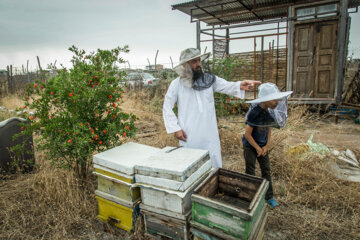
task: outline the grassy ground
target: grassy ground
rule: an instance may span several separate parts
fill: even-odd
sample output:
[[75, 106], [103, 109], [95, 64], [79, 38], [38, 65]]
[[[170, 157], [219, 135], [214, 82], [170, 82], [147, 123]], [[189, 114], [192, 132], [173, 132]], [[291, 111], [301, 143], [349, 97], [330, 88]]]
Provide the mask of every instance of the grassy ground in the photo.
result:
[[[314, 137], [313, 142], [321, 142], [330, 147], [340, 150], [351, 149], [360, 158], [360, 126], [344, 118], [336, 125], [333, 120], [308, 113], [305, 107], [298, 106], [291, 109], [289, 120], [285, 129], [273, 131], [271, 150], [270, 154], [275, 196], [281, 206], [279, 211], [270, 211], [264, 239], [360, 239], [360, 184], [336, 179], [329, 168], [329, 161], [335, 160], [332, 155], [313, 153], [302, 147], [312, 133]], [[16, 175], [0, 181], [0, 239], [144, 239], [142, 221], [138, 221], [135, 234], [129, 234], [103, 223], [96, 218], [97, 206], [94, 196], [96, 185], [94, 176], [83, 186], [67, 171], [52, 168], [44, 155], [36, 150], [37, 169], [32, 173], [24, 175]], [[156, 92], [145, 91], [125, 94], [126, 99], [122, 106], [124, 111], [135, 113], [140, 119], [137, 123], [138, 131], [136, 142], [158, 147], [174, 146], [178, 144], [172, 135], [166, 134], [162, 119], [161, 109], [163, 96], [163, 89]], [[221, 141], [224, 168], [241, 172], [245, 170], [241, 140], [245, 125], [243, 116], [217, 119]], [[1, 99], [0, 104], [10, 108], [23, 105], [16, 96], [11, 96], [6, 99]]]

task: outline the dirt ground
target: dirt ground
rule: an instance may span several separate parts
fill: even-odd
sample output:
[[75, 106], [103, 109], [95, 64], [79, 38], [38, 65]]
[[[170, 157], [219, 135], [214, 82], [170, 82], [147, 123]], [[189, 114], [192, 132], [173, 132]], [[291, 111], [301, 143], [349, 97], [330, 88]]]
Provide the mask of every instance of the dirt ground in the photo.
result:
[[[327, 162], [334, 157], [328, 154], [317, 154], [309, 152], [295, 154], [289, 154], [289, 148], [303, 145], [313, 134], [313, 142], [321, 142], [331, 149], [343, 150], [350, 149], [360, 158], [360, 125], [355, 124], [352, 119], [341, 118], [336, 125], [333, 117], [308, 113], [305, 107], [295, 107], [291, 110], [287, 127], [280, 130], [274, 130], [270, 155], [275, 197], [280, 205], [280, 209], [276, 211], [268, 209], [268, 220], [265, 230], [264, 240], [277, 239], [360, 239], [360, 184], [339, 180], [327, 170]], [[96, 185], [94, 177], [89, 180], [89, 186], [85, 191], [77, 186], [74, 179], [67, 173], [60, 170], [52, 170], [41, 153], [37, 153], [39, 164], [38, 170], [31, 174], [17, 176], [0, 181], [0, 239], [146, 239], [141, 218], [137, 220], [135, 232], [131, 234], [101, 222], [96, 218], [97, 206], [94, 196]], [[139, 96], [128, 94], [122, 105], [123, 111], [134, 113], [139, 119], [136, 125], [138, 132], [136, 138], [127, 140], [158, 147], [177, 146], [178, 142], [172, 134], [166, 134], [162, 119], [161, 106], [153, 99], [148, 102], [139, 100]], [[241, 140], [245, 125], [243, 115], [217, 119], [222, 148], [223, 167], [230, 170], [241, 172], [245, 171]], [[261, 174], [257, 165], [257, 176]]]

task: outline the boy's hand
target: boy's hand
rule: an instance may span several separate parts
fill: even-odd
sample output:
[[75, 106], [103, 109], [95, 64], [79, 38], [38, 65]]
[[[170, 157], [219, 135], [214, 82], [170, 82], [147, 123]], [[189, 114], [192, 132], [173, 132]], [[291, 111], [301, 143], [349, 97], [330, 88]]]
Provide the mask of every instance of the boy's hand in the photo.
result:
[[269, 147], [270, 146], [266, 145], [262, 147], [262, 152], [261, 156], [265, 156], [267, 153], [269, 149]]
[[256, 148], [257, 153], [257, 157], [263, 156], [262, 155], [263, 149], [261, 147], [257, 147], [259, 148]]

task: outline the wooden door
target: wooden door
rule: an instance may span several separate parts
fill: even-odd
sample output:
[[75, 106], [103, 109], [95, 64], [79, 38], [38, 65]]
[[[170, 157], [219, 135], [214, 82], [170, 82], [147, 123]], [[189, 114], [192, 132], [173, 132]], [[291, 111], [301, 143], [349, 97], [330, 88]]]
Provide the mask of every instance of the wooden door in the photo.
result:
[[295, 31], [294, 42], [294, 58], [292, 87], [293, 92], [293, 97], [298, 98], [307, 98], [311, 97], [313, 88], [313, 62], [314, 40], [314, 24], [303, 24], [301, 25], [296, 25]]
[[323, 22], [318, 22], [295, 25], [293, 56], [293, 66], [292, 89], [294, 91], [293, 98], [334, 98], [336, 67], [337, 25], [337, 21], [325, 21]]
[[334, 96], [335, 83], [336, 71], [336, 64], [337, 32], [337, 21], [329, 21], [327, 22], [322, 22], [316, 23], [315, 28], [316, 32], [315, 36], [316, 48], [316, 53], [314, 61], [314, 98], [333, 98]]

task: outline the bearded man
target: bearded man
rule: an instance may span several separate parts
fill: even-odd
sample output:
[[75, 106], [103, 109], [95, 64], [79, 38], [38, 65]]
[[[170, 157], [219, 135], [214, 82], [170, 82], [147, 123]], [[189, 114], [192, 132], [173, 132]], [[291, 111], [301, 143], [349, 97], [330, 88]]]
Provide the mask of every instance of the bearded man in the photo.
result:
[[[241, 98], [245, 98], [245, 90], [252, 90], [256, 84], [262, 84], [259, 81], [247, 80], [235, 82], [229, 82], [209, 72], [203, 71], [202, 62], [207, 59], [210, 55], [209, 53], [201, 54], [199, 49], [193, 48], [189, 48], [182, 51], [180, 55], [180, 64], [173, 69], [179, 74], [179, 77], [172, 81], [166, 94], [163, 107], [163, 118], [167, 133], [175, 133], [175, 137], [179, 140], [180, 146], [208, 150], [212, 161], [213, 168], [217, 168], [222, 167], [222, 163], [220, 141], [218, 132], [215, 108], [214, 99], [214, 92], [224, 93], [236, 97]], [[174, 114], [173, 108], [177, 102], [178, 110], [178, 117]]]

